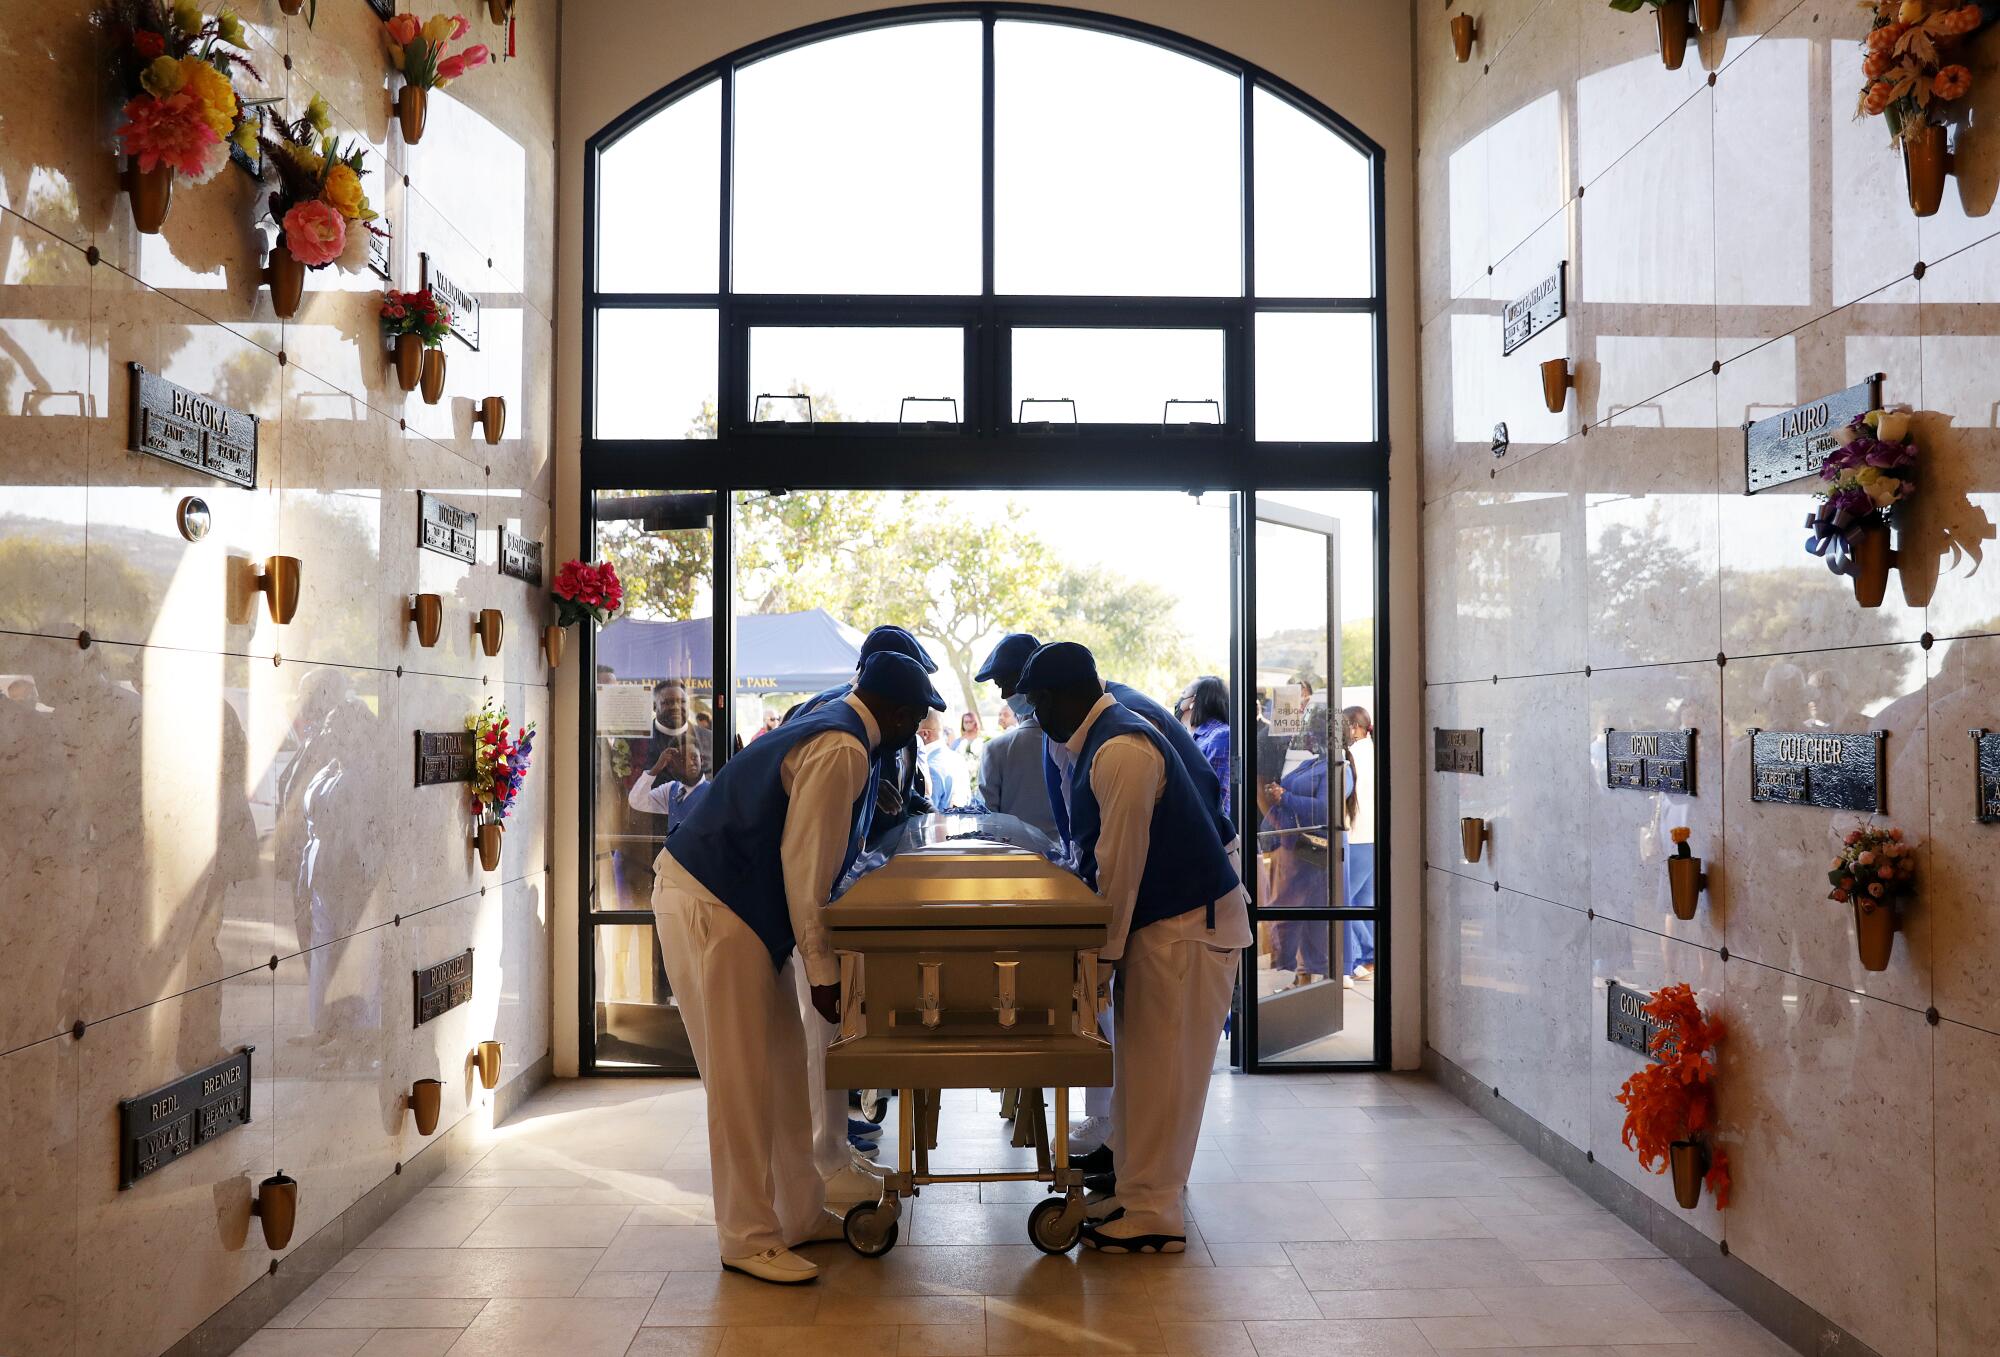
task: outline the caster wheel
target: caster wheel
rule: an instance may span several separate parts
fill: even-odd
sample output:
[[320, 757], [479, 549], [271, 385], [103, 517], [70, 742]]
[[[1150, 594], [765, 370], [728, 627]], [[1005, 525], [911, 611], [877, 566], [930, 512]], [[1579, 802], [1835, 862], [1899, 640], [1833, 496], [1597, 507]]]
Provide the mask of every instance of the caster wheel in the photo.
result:
[[[899, 1235], [898, 1213], [891, 1214], [878, 1203], [863, 1201], [851, 1207], [844, 1217], [844, 1233], [847, 1243], [859, 1255], [872, 1258], [884, 1256], [896, 1245]], [[887, 1216], [886, 1229], [881, 1223]]]
[[1035, 1247], [1047, 1254], [1062, 1255], [1074, 1248], [1080, 1237], [1082, 1225], [1081, 1214], [1074, 1224], [1065, 1224], [1064, 1217], [1068, 1203], [1065, 1197], [1051, 1197], [1038, 1204], [1032, 1209], [1028, 1219], [1028, 1236]]
[[888, 1096], [885, 1089], [863, 1089], [860, 1094], [859, 1109], [862, 1119], [880, 1125], [886, 1115], [888, 1104]]

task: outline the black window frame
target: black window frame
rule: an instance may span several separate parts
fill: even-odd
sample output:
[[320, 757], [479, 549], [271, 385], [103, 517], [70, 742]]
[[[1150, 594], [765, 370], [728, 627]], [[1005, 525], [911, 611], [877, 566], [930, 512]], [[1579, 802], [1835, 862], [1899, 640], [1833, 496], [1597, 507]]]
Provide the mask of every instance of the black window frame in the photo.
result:
[[[715, 492], [713, 616], [730, 617], [735, 492], [773, 489], [1160, 489], [1234, 494], [1237, 560], [1232, 661], [1238, 676], [1256, 672], [1254, 497], [1261, 491], [1366, 490], [1375, 494], [1375, 652], [1377, 729], [1390, 730], [1388, 338], [1384, 151], [1336, 111], [1278, 76], [1213, 46], [1140, 21], [1047, 4], [950, 1], [855, 14], [789, 31], [733, 51], [669, 82], [594, 133], [585, 143], [580, 407], [582, 543], [594, 544], [594, 494], [602, 488]], [[981, 198], [981, 291], [978, 295], [734, 293], [732, 283], [735, 78], [738, 68], [803, 45], [872, 28], [968, 18], [982, 23]], [[1241, 293], [1234, 296], [1031, 296], [995, 293], [995, 25], [1008, 20], [1054, 23], [1150, 42], [1239, 77]], [[598, 213], [600, 153], [683, 95], [720, 81], [719, 290], [714, 292], [616, 292], [599, 287]], [[964, 406], [959, 424], [755, 423], [749, 417], [749, 332], [758, 326], [953, 326], [965, 330]], [[1197, 328], [1224, 332], [1226, 418], [1221, 425], [1082, 424], [1041, 429], [1016, 425], [1011, 400], [1011, 334], [1016, 327]], [[1255, 288], [1255, 99], [1258, 88], [1286, 101], [1347, 142], [1369, 162], [1372, 295], [1363, 297], [1258, 297]], [[615, 308], [703, 309], [717, 312], [716, 438], [597, 438], [597, 312]], [[1373, 320], [1373, 439], [1349, 441], [1258, 441], [1255, 430], [1255, 318], [1262, 312], [1362, 313]], [[651, 921], [651, 911], [596, 911], [592, 852], [579, 853], [579, 1036], [584, 1073], [617, 1074], [596, 1068], [593, 958], [597, 925]], [[1256, 1060], [1252, 948], [1234, 1044], [1246, 1065], [1293, 1071], [1389, 1067], [1392, 991], [1388, 970], [1377, 971], [1373, 1061], [1282, 1064]], [[1375, 910], [1379, 956], [1391, 956], [1391, 873], [1377, 870]], [[1390, 843], [1390, 769], [1384, 760], [1377, 776], [1377, 843]], [[589, 834], [594, 768], [587, 751], [577, 770], [582, 829]], [[731, 627], [717, 626], [711, 673], [730, 673]], [[580, 750], [594, 749], [593, 702], [579, 703]], [[1240, 758], [1234, 804], [1255, 805], [1247, 761]], [[594, 637], [583, 629], [579, 672], [594, 673]], [[1335, 922], [1367, 911], [1324, 911]], [[716, 741], [717, 764], [728, 757], [727, 741]]]

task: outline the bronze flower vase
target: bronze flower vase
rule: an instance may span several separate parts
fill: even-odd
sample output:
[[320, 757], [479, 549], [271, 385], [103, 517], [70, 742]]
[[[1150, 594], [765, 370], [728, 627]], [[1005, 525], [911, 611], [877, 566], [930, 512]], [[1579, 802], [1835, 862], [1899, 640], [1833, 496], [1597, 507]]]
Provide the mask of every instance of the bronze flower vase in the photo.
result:
[[1485, 820], [1477, 817], [1462, 817], [1460, 822], [1463, 859], [1468, 863], [1475, 863], [1480, 860], [1484, 846], [1490, 838], [1490, 831]]
[[543, 629], [542, 648], [549, 668], [560, 668], [566, 637], [564, 629], [560, 625], [550, 624]]
[[281, 319], [289, 319], [295, 316], [302, 301], [305, 278], [305, 266], [296, 259], [285, 245], [281, 243], [273, 247], [264, 277], [271, 290], [274, 313]]
[[1690, 856], [1674, 856], [1667, 859], [1671, 901], [1676, 918], [1687, 921], [1695, 918], [1699, 895], [1707, 888], [1707, 876], [1702, 870], [1702, 858]]
[[281, 1171], [259, 1183], [250, 1213], [259, 1217], [264, 1238], [268, 1247], [274, 1251], [283, 1249], [289, 1244], [296, 1224], [298, 1183]]
[[1885, 597], [1888, 573], [1896, 555], [1890, 545], [1890, 529], [1886, 524], [1875, 522], [1863, 527], [1851, 546], [1853, 591], [1857, 603], [1863, 608], [1876, 608], [1881, 606]]
[[1908, 193], [1913, 214], [1920, 218], [1934, 215], [1941, 205], [1945, 177], [1955, 172], [1952, 154], [1947, 146], [1945, 130], [1937, 125], [1926, 122], [1914, 130], [1905, 133], [1902, 139]]
[[162, 163], [150, 171], [142, 171], [129, 159], [120, 176], [121, 187], [129, 194], [135, 228], [142, 234], [159, 234], [169, 210], [175, 170]]
[[305, 6], [305, 0], [278, 0], [280, 10], [287, 16], [294, 17], [301, 13]]
[[1857, 942], [1859, 958], [1864, 969], [1871, 972], [1885, 971], [1888, 967], [1893, 949], [1894, 935], [1900, 925], [1896, 911], [1888, 905], [1869, 899], [1857, 899], [1854, 903]]
[[1695, 1140], [1679, 1140], [1671, 1143], [1669, 1157], [1674, 1193], [1678, 1206], [1691, 1211], [1699, 1204], [1705, 1175], [1708, 1168], [1708, 1157], [1704, 1144]]
[[431, 1136], [436, 1130], [440, 1119], [441, 1107], [442, 1082], [434, 1078], [424, 1078], [414, 1081], [409, 1096], [409, 1105], [414, 1116], [416, 1129], [420, 1135]]
[[434, 405], [441, 400], [444, 392], [447, 370], [446, 354], [441, 346], [425, 347], [422, 356], [421, 381], [422, 398], [425, 404]]
[[1706, 35], [1719, 31], [1722, 26], [1725, 0], [1695, 0], [1696, 26], [1701, 34]]
[[396, 97], [395, 106], [404, 142], [408, 145], [417, 145], [424, 134], [427, 112], [427, 89], [405, 84], [399, 90]]
[[1688, 0], [1666, 0], [1666, 3], [1657, 5], [1654, 10], [1658, 33], [1660, 53], [1665, 69], [1678, 70], [1683, 62], [1689, 36]]
[[503, 839], [503, 825], [496, 821], [479, 823], [475, 832], [475, 843], [482, 870], [489, 872], [497, 871], [500, 864]]
[[480, 1084], [484, 1089], [491, 1090], [496, 1088], [499, 1082], [503, 1057], [503, 1044], [496, 1040], [483, 1040], [476, 1045], [474, 1062]]
[[1448, 20], [1455, 60], [1461, 64], [1468, 62], [1476, 35], [1476, 23], [1472, 16], [1461, 13]]
[[421, 377], [425, 350], [420, 336], [413, 333], [405, 333], [396, 336], [394, 352], [395, 367], [399, 385], [405, 393], [417, 389]]

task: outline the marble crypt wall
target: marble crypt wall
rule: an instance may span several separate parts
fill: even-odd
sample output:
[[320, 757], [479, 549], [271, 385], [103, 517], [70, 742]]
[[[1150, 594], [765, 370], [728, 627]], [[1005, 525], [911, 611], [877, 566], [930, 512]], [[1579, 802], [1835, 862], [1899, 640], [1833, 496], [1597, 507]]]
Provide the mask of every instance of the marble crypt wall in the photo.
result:
[[[552, 5], [522, 5], [515, 56], [434, 94], [421, 144], [405, 146], [391, 114], [392, 75], [376, 18], [364, 0], [320, 0], [313, 27], [268, 0], [242, 0], [262, 92], [294, 116], [320, 93], [341, 135], [367, 144], [371, 201], [394, 223], [393, 285], [415, 288], [424, 252], [484, 303], [480, 350], [450, 340], [447, 398], [433, 406], [397, 386], [375, 317], [380, 278], [315, 271], [295, 319], [274, 316], [247, 174], [177, 191], [162, 234], [136, 234], [111, 153], [114, 106], [82, 0], [0, 0], [0, 695], [0, 1351], [12, 1357], [146, 1357], [164, 1351], [426, 1146], [402, 1101], [413, 1078], [444, 1079], [443, 1129], [492, 1111], [466, 1060], [476, 1041], [499, 1038], [512, 1079], [549, 1053], [545, 808], [552, 767], [545, 745], [509, 823], [500, 870], [481, 872], [458, 790], [412, 787], [412, 731], [456, 729], [488, 697], [548, 727], [548, 673], [534, 643], [546, 609], [543, 591], [495, 572], [496, 528], [549, 541], [556, 17]], [[117, 1105], [247, 1046], [253, 1046], [252, 1122], [119, 1191]], [[126, 450], [128, 362], [262, 418], [258, 486], [241, 490]], [[477, 566], [416, 550], [419, 489], [479, 514]], [[410, 972], [470, 948], [476, 959], [472, 1001], [415, 1029]], [[253, 1185], [281, 1169], [301, 1184], [291, 1247], [272, 1254], [249, 1213]], [[247, 587], [257, 562], [279, 553], [303, 562], [297, 618], [278, 627]], [[443, 595], [443, 639], [423, 650], [402, 620], [408, 594]], [[190, 493], [208, 501], [213, 530], [193, 544], [175, 531], [175, 505]], [[507, 400], [506, 437], [489, 447], [470, 418], [483, 395]], [[470, 614], [502, 609], [506, 643], [493, 659], [474, 644]], [[477, 40], [499, 45], [502, 30], [468, 5]]]
[[[1444, 13], [1420, 12], [1417, 43], [1427, 725], [1485, 728], [1485, 776], [1426, 773], [1426, 1040], [1431, 1047], [1669, 1207], [1672, 1192], [1620, 1146], [1616, 1091], [1640, 1058], [1604, 1039], [1606, 986], [1688, 982], [1728, 1023], [1718, 1107], [1737, 1192], [1726, 1214], [1705, 1202], [1688, 1218], [1730, 1252], [1884, 1355], [1966, 1357], [2000, 1351], [2000, 1177], [1990, 1151], [2000, 1129], [2000, 917], [1994, 913], [2000, 826], [1974, 822], [1968, 729], [2000, 726], [2000, 580], [1989, 557], [2000, 518], [2000, 143], [1988, 128], [1965, 137], [1939, 214], [1917, 220], [1880, 119], [1852, 119], [1866, 14], [1847, 0], [1729, 0], [1725, 32], [1701, 39], [1678, 72], [1663, 68], [1651, 19], [1586, 0], [1458, 0], [1481, 26], [1470, 63], [1454, 63]], [[1913, 407], [1926, 470], [1884, 606], [1868, 611], [1803, 546], [1810, 482], [1745, 496], [1742, 425], [1877, 373], [1886, 399]], [[1921, 898], [1886, 972], [1860, 969], [1850, 915], [1826, 899], [1826, 862], [1860, 815], [1751, 802], [1749, 729], [1887, 730], [1887, 813], [1921, 846]], [[1698, 730], [1694, 796], [1606, 788], [1604, 728]], [[1568, 317], [1503, 359], [1500, 309], [1567, 259]], [[1670, 911], [1663, 860], [1681, 823], [1710, 867], [1711, 890], [1691, 923]], [[1562, 415], [1546, 413], [1536, 365], [1570, 357], [1577, 384]], [[1990, 120], [2000, 37], [1976, 42], [1976, 123]], [[1488, 818], [1493, 839], [1480, 863], [1462, 861], [1459, 817]], [[1489, 451], [1498, 421], [1512, 434], [1504, 458]]]

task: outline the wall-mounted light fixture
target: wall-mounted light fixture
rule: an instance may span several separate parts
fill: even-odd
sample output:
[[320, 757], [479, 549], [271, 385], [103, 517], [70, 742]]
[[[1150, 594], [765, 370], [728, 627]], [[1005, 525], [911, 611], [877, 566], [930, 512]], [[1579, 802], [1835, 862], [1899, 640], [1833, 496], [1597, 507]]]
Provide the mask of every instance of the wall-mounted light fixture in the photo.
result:
[[1567, 356], [1546, 360], [1539, 365], [1545, 404], [1550, 413], [1560, 413], [1565, 407], [1568, 391], [1576, 384]]
[[442, 600], [440, 595], [433, 593], [420, 593], [412, 595], [406, 609], [405, 622], [415, 625], [420, 646], [430, 648], [435, 646], [441, 634], [442, 616]]
[[1468, 14], [1460, 13], [1451, 17], [1449, 24], [1455, 60], [1462, 64], [1469, 61], [1472, 47], [1477, 35], [1477, 25], [1473, 17]]
[[501, 651], [504, 628], [504, 619], [499, 609], [487, 608], [476, 611], [472, 623], [472, 632], [478, 638], [484, 654], [489, 657], [497, 656]]
[[273, 556], [266, 559], [263, 569], [257, 576], [255, 586], [257, 590], [265, 595], [268, 611], [274, 622], [280, 625], [289, 624], [295, 616], [299, 600], [301, 563], [298, 558], [287, 556]]
[[473, 422], [483, 426], [484, 440], [490, 445], [499, 444], [504, 434], [506, 419], [506, 408], [504, 398], [497, 396], [484, 397], [473, 414]]

